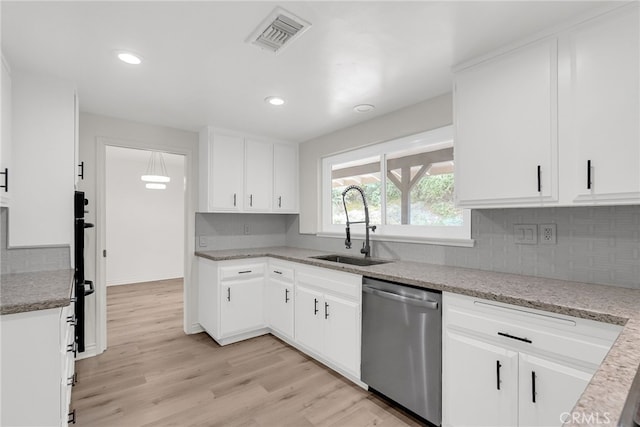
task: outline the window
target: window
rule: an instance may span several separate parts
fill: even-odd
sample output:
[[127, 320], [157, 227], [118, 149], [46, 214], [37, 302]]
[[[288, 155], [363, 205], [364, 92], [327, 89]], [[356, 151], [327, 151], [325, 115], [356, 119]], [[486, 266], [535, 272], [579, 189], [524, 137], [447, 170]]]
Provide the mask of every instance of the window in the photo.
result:
[[[375, 236], [384, 236], [384, 240], [416, 240], [465, 245], [470, 245], [470, 210], [455, 208], [454, 203], [454, 168], [452, 127], [450, 126], [394, 140], [323, 158], [322, 232], [330, 234], [343, 233], [346, 220], [345, 205], [351, 222], [364, 220], [364, 208], [359, 192], [353, 191], [347, 193], [343, 202], [342, 192], [350, 185], [357, 185], [363, 188], [368, 204], [370, 223], [377, 226]], [[352, 228], [352, 234], [364, 234], [364, 226], [356, 224]]]

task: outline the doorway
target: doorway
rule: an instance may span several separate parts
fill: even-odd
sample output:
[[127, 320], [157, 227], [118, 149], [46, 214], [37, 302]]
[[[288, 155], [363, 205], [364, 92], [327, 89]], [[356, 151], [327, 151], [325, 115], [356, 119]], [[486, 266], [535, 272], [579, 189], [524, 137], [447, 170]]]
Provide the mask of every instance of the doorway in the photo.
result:
[[[197, 145], [179, 143], [165, 142], [157, 143], [146, 141], [128, 140], [105, 137], [96, 137], [96, 283], [95, 303], [96, 311], [96, 347], [94, 355], [101, 354], [107, 347], [107, 260], [109, 255], [107, 249], [107, 151], [110, 147], [136, 150], [146, 152], [148, 156], [151, 151], [166, 153], [170, 155], [177, 155], [183, 161], [183, 173], [181, 179], [176, 178], [175, 182], [183, 187], [182, 196], [183, 218], [181, 228], [182, 241], [183, 289], [183, 329], [186, 334], [192, 334], [202, 331], [197, 321], [197, 298], [192, 281], [192, 272], [195, 262], [193, 249], [195, 244], [195, 215], [197, 199]], [[143, 221], [151, 221], [146, 216]], [[138, 182], [143, 183], [138, 175]], [[147, 170], [145, 163], [143, 171]]]
[[[184, 274], [184, 155], [113, 146], [106, 146], [105, 204], [106, 214], [106, 286], [112, 286], [181, 278]], [[169, 181], [160, 186], [150, 185], [140, 179], [148, 170], [151, 159], [160, 159], [166, 166], [165, 170]]]

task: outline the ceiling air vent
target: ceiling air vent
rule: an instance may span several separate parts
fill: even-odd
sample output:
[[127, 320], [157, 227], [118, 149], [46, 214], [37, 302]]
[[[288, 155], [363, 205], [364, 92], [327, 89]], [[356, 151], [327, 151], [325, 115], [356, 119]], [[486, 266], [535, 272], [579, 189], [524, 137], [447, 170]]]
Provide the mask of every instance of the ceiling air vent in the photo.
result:
[[276, 8], [256, 29], [246, 41], [262, 49], [278, 53], [287, 45], [297, 38], [312, 25], [308, 22], [281, 8]]

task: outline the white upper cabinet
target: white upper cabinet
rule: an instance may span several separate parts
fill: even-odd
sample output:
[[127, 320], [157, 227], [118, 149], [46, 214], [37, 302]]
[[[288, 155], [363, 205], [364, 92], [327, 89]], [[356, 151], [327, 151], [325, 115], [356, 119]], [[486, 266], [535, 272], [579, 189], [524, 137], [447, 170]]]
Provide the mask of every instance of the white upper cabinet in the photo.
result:
[[244, 162], [244, 139], [238, 136], [215, 133], [207, 128], [200, 133], [200, 210], [204, 212], [211, 211], [239, 211], [243, 198]]
[[293, 144], [267, 141], [259, 138], [247, 137], [237, 132], [217, 130], [206, 128], [200, 132], [200, 183], [199, 212], [260, 212], [264, 213], [279, 212], [298, 212], [297, 177], [298, 164], [297, 157], [297, 146]]
[[73, 237], [73, 195], [76, 169], [75, 160], [75, 88], [68, 82], [41, 75], [12, 72], [12, 171], [10, 175], [11, 205], [9, 212], [9, 245], [13, 247], [70, 245]]
[[274, 168], [273, 171], [274, 180], [273, 195], [273, 211], [278, 212], [298, 212], [298, 148], [296, 145], [274, 144], [273, 149]]
[[640, 203], [640, 84], [640, 37], [638, 19], [638, 3], [571, 29], [561, 41], [560, 92], [561, 179], [567, 202], [577, 204], [609, 204]]
[[273, 144], [246, 139], [245, 144], [245, 188], [244, 207], [245, 211], [256, 211], [265, 212], [271, 209], [273, 186]]
[[456, 182], [456, 201], [462, 207], [510, 207], [640, 203], [640, 90], [638, 6], [635, 2], [550, 35], [546, 38], [509, 51], [489, 55], [455, 71], [454, 100]]
[[12, 136], [12, 86], [10, 70], [2, 56], [1, 93], [1, 107], [0, 162], [0, 206], [9, 206], [10, 202], [10, 189], [9, 182], [11, 174], [13, 171], [11, 160]]
[[557, 142], [556, 107], [557, 46], [555, 38], [531, 45], [486, 61], [460, 71], [456, 74], [454, 86], [456, 139], [455, 150], [457, 203], [462, 206], [500, 205], [506, 203], [517, 203], [521, 205], [534, 205], [557, 200]]

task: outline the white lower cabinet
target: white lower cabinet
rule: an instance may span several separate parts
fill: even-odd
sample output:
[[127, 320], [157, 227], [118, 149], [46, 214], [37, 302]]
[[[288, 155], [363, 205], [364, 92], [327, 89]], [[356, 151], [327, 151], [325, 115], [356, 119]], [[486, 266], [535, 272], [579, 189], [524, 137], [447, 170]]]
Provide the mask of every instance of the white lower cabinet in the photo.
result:
[[219, 343], [223, 345], [266, 333], [263, 298], [265, 281], [266, 259], [217, 262], [199, 259], [199, 321], [202, 327]]
[[265, 313], [268, 326], [279, 336], [286, 339], [293, 339], [294, 335], [294, 267], [289, 263], [285, 263], [277, 261], [269, 261], [269, 270], [265, 287]]
[[517, 385], [518, 353], [468, 336], [447, 330], [444, 339], [447, 344], [447, 356], [443, 363], [446, 367], [446, 379], [443, 375], [443, 386], [447, 386], [446, 404], [449, 409], [447, 418], [443, 425], [458, 426], [516, 426], [518, 417], [517, 408]]
[[69, 420], [75, 416], [69, 412], [71, 389], [75, 381], [74, 369], [75, 357], [75, 349], [73, 325], [76, 324], [72, 305], [65, 307], [11, 314], [0, 316], [1, 340], [2, 345], [1, 372], [2, 372], [0, 426], [67, 426]]
[[215, 261], [199, 258], [199, 323], [219, 344], [223, 345], [271, 332], [288, 343], [357, 382], [360, 378], [361, 303], [361, 276], [272, 259], [225, 261]]
[[520, 397], [518, 402], [519, 426], [550, 426], [562, 424], [560, 415], [571, 410], [591, 379], [593, 372], [573, 368], [565, 364], [555, 362], [524, 353], [519, 353], [519, 389], [518, 396]]
[[443, 293], [443, 426], [562, 426], [563, 413], [570, 412], [620, 332], [622, 327], [465, 296]]
[[361, 307], [361, 276], [305, 266], [296, 272], [295, 338], [296, 341], [316, 353], [318, 357], [331, 366], [360, 379]]

